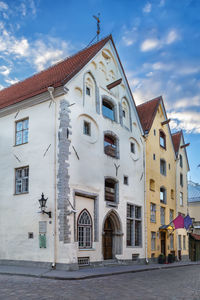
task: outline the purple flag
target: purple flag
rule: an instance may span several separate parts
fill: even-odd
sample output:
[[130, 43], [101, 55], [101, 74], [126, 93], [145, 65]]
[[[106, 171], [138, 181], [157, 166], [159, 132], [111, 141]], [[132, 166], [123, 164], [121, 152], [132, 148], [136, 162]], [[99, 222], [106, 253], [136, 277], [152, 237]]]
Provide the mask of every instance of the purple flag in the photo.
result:
[[192, 226], [192, 220], [188, 214], [184, 219], [184, 226], [186, 230], [188, 230], [190, 226], [191, 224]]
[[180, 228], [184, 228], [184, 218], [180, 215], [176, 217], [173, 221], [175, 228], [176, 229]]

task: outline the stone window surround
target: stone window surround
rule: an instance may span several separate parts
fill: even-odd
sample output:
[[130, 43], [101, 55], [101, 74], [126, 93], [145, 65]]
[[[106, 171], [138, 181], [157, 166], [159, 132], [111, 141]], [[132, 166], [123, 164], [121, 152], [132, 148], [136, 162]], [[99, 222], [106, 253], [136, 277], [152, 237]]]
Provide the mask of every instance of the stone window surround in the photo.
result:
[[[120, 157], [119, 150], [119, 139], [117, 135], [112, 131], [111, 130], [107, 130], [103, 132], [103, 139], [105, 135], [110, 135], [110, 136], [115, 138], [116, 142], [116, 157], [111, 157], [117, 159], [121, 158]], [[103, 144], [103, 153], [104, 151], [104, 142]]]
[[[117, 209], [119, 202], [119, 183], [118, 179], [114, 178], [116, 177], [108, 176], [104, 176], [104, 201], [106, 202], [106, 206], [116, 207]], [[105, 201], [105, 180], [108, 179], [113, 179], [111, 180], [115, 181], [116, 185], [115, 190], [116, 201], [114, 202], [109, 201]]]
[[[78, 196], [84, 197], [86, 198], [90, 198], [94, 200], [94, 214], [93, 219], [94, 237], [93, 242], [98, 242], [99, 240], [99, 195], [95, 193], [91, 193], [86, 191], [75, 189], [73, 191], [73, 206], [76, 211], [76, 204], [75, 197]], [[77, 231], [76, 216], [76, 212], [74, 215], [74, 241], [76, 242], [78, 241], [77, 237], [78, 237]], [[87, 209], [86, 207], [85, 209]]]
[[[106, 95], [102, 95], [101, 98], [101, 111], [102, 115], [105, 119], [109, 119], [110, 121], [118, 123], [118, 117], [117, 108], [117, 104], [114, 99]], [[103, 100], [107, 101], [109, 104], [110, 102], [113, 107], [114, 115], [114, 120], [112, 120], [107, 117], [103, 115], [103, 108], [102, 110], [103, 104], [102, 106]]]

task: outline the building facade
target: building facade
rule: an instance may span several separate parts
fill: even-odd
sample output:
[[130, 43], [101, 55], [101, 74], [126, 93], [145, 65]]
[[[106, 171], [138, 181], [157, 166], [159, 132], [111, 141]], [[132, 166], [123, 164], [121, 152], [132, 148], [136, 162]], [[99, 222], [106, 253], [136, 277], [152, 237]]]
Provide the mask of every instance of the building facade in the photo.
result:
[[[179, 131], [172, 135], [173, 142], [176, 155], [176, 200], [177, 204], [176, 209], [176, 216], [181, 215], [184, 217], [189, 213], [188, 208], [188, 187], [187, 174], [189, 170], [189, 165], [188, 161], [186, 148], [190, 144], [185, 144], [184, 139], [183, 132]], [[189, 256], [189, 243], [188, 236], [187, 232], [185, 228], [181, 228], [176, 230], [177, 240], [177, 256], [179, 260], [188, 260]]]
[[[111, 36], [110, 36], [79, 52], [73, 56], [39, 73], [0, 92], [0, 125], [2, 129], [0, 136], [1, 147], [0, 152], [0, 191], [1, 197], [0, 208], [1, 236], [0, 261], [9, 261], [44, 264], [74, 269], [80, 264], [96, 263], [110, 259], [125, 260], [145, 260], [144, 205], [144, 179], [145, 181], [143, 131], [128, 83]], [[49, 198], [41, 211], [38, 201]]]
[[146, 217], [147, 223], [145, 229], [147, 233], [147, 255], [148, 259], [153, 261], [158, 258], [161, 253], [166, 257], [171, 253], [176, 254], [176, 235], [169, 224], [172, 222], [176, 215], [176, 158], [170, 130], [166, 113], [162, 97], [157, 98], [137, 106], [138, 111], [145, 136], [146, 160], [146, 187], [145, 191], [146, 207]]

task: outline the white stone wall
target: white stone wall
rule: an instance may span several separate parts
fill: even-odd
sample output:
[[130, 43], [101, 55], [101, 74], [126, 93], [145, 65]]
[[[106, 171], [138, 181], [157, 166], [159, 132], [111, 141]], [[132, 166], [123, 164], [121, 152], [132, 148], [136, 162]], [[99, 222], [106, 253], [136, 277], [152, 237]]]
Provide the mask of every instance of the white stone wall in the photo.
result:
[[[55, 98], [55, 103], [50, 103], [48, 92], [41, 102], [37, 100], [34, 105], [28, 105], [26, 101], [13, 107], [12, 111], [8, 114], [0, 112], [0, 125], [1, 129], [0, 138], [0, 193], [1, 197], [0, 206], [0, 234], [1, 240], [0, 259], [48, 262], [67, 263], [77, 263], [77, 257], [88, 256], [91, 261], [99, 261], [103, 260], [102, 245], [102, 238], [103, 226], [106, 216], [111, 210], [115, 211], [121, 223], [122, 242], [121, 247], [122, 251], [120, 255], [115, 256], [120, 259], [131, 259], [133, 253], [138, 253], [140, 258], [144, 258], [144, 179], [142, 131], [136, 115], [136, 110], [119, 63], [110, 43], [108, 43], [103, 50], [76, 75], [66, 86], [69, 90], [67, 94]], [[65, 175], [66, 185], [65, 196], [62, 200], [59, 194], [59, 167], [62, 167], [59, 161], [60, 155], [60, 134], [64, 134], [66, 128], [61, 132], [60, 125], [61, 101], [70, 104], [68, 115], [71, 128], [69, 138], [66, 142], [66, 150], [69, 155], [69, 159], [66, 164], [69, 177]], [[142, 247], [126, 247], [126, 210], [127, 202], [142, 207]], [[92, 217], [93, 225], [93, 245], [91, 250], [79, 250], [76, 235], [77, 218], [84, 206], [89, 211]], [[119, 185], [119, 202], [117, 206], [113, 207], [108, 206], [104, 200], [104, 180], [106, 176], [117, 178]], [[29, 166], [29, 193], [25, 194], [15, 195], [15, 168]], [[104, 153], [104, 131], [113, 131], [119, 138], [119, 159], [108, 156]], [[15, 146], [15, 121], [29, 117], [29, 139], [27, 144]], [[116, 122], [102, 116], [102, 99], [105, 95], [112, 100], [116, 107]], [[39, 221], [47, 221], [47, 249], [39, 249]], [[52, 219], [39, 213], [39, 201], [42, 191], [47, 199], [47, 211], [52, 211]], [[91, 122], [91, 137], [83, 134], [83, 120]], [[122, 77], [122, 83], [109, 91], [105, 86]], [[61, 218], [68, 228], [63, 233], [68, 235], [64, 241], [61, 237]], [[129, 122], [123, 119], [120, 104], [126, 110]], [[130, 141], [136, 144], [136, 154], [130, 152]], [[85, 83], [91, 88], [91, 96], [85, 95]], [[77, 212], [67, 215], [71, 208], [69, 202], [75, 207]], [[123, 184], [123, 175], [128, 176], [128, 185]], [[58, 206], [58, 202], [64, 205], [62, 218], [61, 210]], [[28, 232], [33, 232], [34, 238], [28, 240]], [[86, 198], [74, 194], [78, 191], [85, 194]], [[119, 166], [117, 176], [115, 166]], [[44, 152], [51, 145], [45, 156]]]

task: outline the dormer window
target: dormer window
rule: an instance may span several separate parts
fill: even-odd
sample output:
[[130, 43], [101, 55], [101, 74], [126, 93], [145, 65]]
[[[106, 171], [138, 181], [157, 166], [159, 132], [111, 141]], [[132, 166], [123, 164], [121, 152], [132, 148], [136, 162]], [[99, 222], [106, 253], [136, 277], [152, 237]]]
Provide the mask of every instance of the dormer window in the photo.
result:
[[103, 116], [110, 119], [110, 120], [115, 121], [115, 113], [114, 106], [109, 100], [105, 99], [103, 99], [102, 104], [102, 112]]
[[160, 130], [160, 146], [165, 149], [166, 149], [166, 136], [164, 132]]

